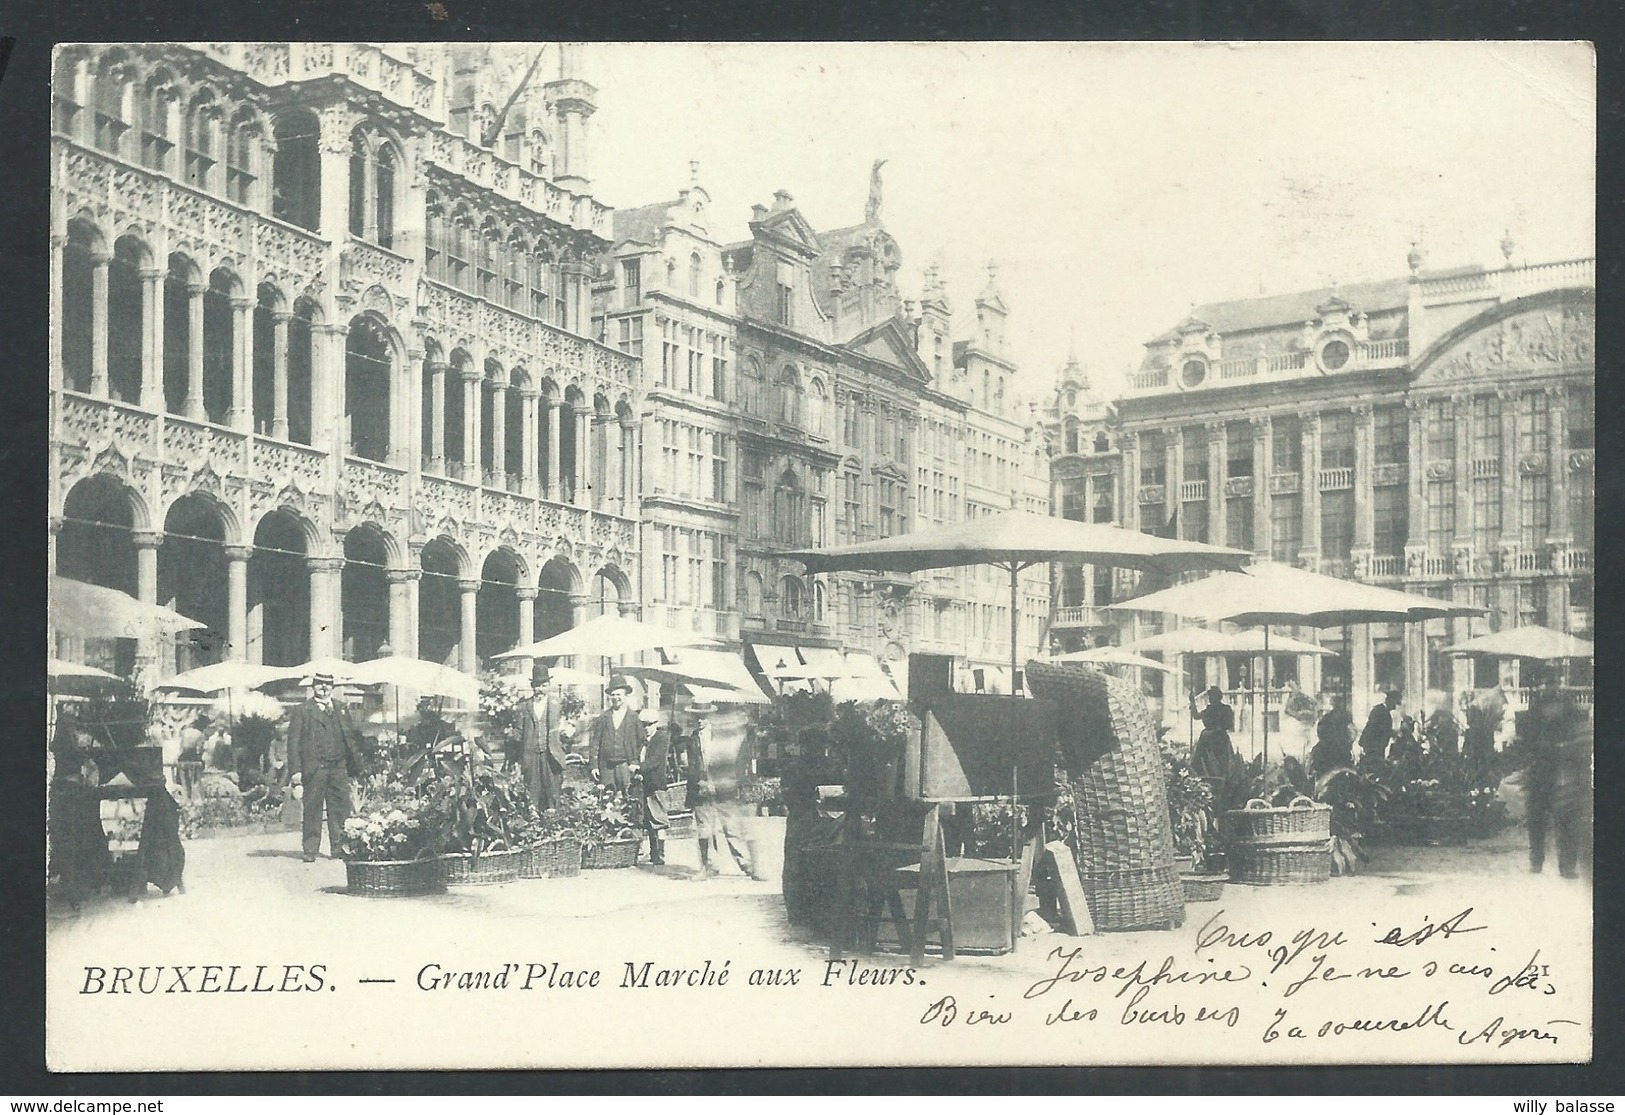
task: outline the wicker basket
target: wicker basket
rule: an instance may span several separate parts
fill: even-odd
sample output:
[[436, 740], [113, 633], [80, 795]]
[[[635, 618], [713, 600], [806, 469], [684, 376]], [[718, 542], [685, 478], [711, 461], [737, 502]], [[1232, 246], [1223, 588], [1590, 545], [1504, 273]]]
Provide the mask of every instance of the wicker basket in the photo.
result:
[[681, 840], [694, 838], [696, 831], [695, 819], [692, 812], [686, 810], [681, 812], [669, 814], [668, 819], [668, 826], [662, 837], [667, 840]]
[[1228, 856], [1229, 881], [1240, 884], [1265, 886], [1280, 885], [1313, 885], [1327, 882], [1331, 875], [1332, 862], [1329, 839], [1312, 843], [1284, 844], [1280, 843], [1232, 846]]
[[1202, 874], [1186, 873], [1181, 875], [1181, 880], [1185, 903], [1194, 903], [1218, 901], [1221, 897], [1226, 878], [1225, 874]]
[[530, 849], [512, 849], [482, 853], [477, 858], [471, 853], [444, 853], [440, 858], [444, 866], [446, 883], [450, 885], [485, 885], [511, 882], [518, 878], [521, 865]]
[[541, 842], [527, 849], [519, 870], [519, 877], [529, 879], [568, 877], [578, 875], [581, 869], [582, 849], [578, 840], [571, 837]]
[[1260, 799], [1249, 800], [1245, 809], [1227, 811], [1225, 815], [1229, 841], [1232, 845], [1299, 844], [1330, 839], [1332, 806], [1313, 802], [1300, 794], [1286, 807], [1272, 807]]
[[445, 874], [439, 859], [430, 858], [408, 861], [346, 861], [347, 891], [352, 894], [376, 897], [400, 897], [444, 893], [446, 889]]
[[641, 841], [635, 837], [607, 841], [599, 846], [584, 847], [581, 866], [585, 869], [613, 869], [634, 867], [638, 861]]
[[1093, 923], [1098, 930], [1126, 930], [1153, 927], [1178, 927], [1184, 923], [1184, 895], [1178, 872], [1171, 866], [1136, 871], [1080, 873], [1080, 879]]
[[1183, 892], [1176, 866], [1163, 763], [1156, 741], [1156, 732], [1137, 690], [1127, 683], [1080, 665], [1058, 665], [1029, 661], [1026, 671], [1035, 696], [1056, 703], [1062, 728], [1061, 751], [1069, 770], [1076, 821], [1074, 847], [1081, 883], [1095, 926], [1102, 929], [1125, 929], [1183, 924]]

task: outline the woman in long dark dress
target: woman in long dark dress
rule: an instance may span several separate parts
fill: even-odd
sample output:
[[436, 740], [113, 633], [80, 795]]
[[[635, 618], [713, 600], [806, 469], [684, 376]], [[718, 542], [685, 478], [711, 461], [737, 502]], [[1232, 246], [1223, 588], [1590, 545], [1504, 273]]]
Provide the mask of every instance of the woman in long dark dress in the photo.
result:
[[1207, 704], [1198, 709], [1194, 695], [1191, 700], [1192, 717], [1202, 722], [1202, 730], [1192, 751], [1190, 767], [1195, 773], [1202, 777], [1220, 779], [1227, 777], [1237, 757], [1230, 735], [1235, 725], [1233, 708], [1225, 703], [1223, 691], [1216, 685], [1206, 690]]

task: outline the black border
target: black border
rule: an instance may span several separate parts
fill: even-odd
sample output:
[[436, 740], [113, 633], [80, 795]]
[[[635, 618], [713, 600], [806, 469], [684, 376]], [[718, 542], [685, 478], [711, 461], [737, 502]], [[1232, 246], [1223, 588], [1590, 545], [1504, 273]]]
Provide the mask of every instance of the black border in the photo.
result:
[[[37, 758], [44, 735], [44, 643], [46, 396], [36, 370], [46, 363], [49, 63], [52, 42], [234, 39], [511, 40], [1162, 39], [1581, 39], [1596, 42], [1599, 73], [1599, 295], [1613, 309], [1625, 199], [1620, 165], [1622, 22], [1618, 7], [1577, 0], [1450, 0], [1442, 5], [1396, 0], [923, 0], [907, 5], [809, 0], [769, 6], [714, 0], [574, 0], [444, 0], [444, 19], [416, 0], [296, 0], [237, 4], [228, 16], [217, 0], [28, 0], [0, 14], [0, 332], [0, 378], [7, 388], [0, 414], [0, 522], [18, 525], [0, 537], [0, 660], [18, 665], [0, 680], [1, 847], [5, 847], [0, 949], [8, 1009], [0, 1013], [0, 1093], [27, 1096], [491, 1094], [586, 1093], [747, 1095], [765, 1093], [1308, 1095], [1378, 1094], [1591, 1096], [1625, 1093], [1620, 1020], [1610, 1009], [1621, 1000], [1620, 809], [1608, 807], [1611, 788], [1624, 784], [1625, 717], [1617, 691], [1598, 686], [1595, 1062], [1589, 1066], [1145, 1069], [1141, 1068], [845, 1069], [762, 1071], [48, 1074], [44, 1069], [44, 1030], [43, 787]], [[1599, 312], [1598, 555], [1625, 541], [1618, 514], [1625, 473], [1620, 467], [1625, 397], [1611, 358], [1621, 351], [1621, 319]], [[1618, 658], [1618, 596], [1610, 577], [1597, 577], [1599, 678]]]

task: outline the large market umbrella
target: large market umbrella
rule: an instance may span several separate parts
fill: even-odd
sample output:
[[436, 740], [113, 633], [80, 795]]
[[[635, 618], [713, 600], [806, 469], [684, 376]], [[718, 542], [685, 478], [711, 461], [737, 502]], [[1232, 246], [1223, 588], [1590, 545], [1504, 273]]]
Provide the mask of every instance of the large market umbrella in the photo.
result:
[[[1104, 607], [1117, 609], [1167, 613], [1208, 622], [1227, 622], [1264, 628], [1264, 688], [1268, 691], [1269, 627], [1274, 624], [1319, 627], [1378, 622], [1416, 622], [1431, 619], [1484, 614], [1485, 609], [1344, 580], [1275, 563], [1261, 563], [1239, 572], [1223, 573]], [[1269, 724], [1265, 719], [1263, 753], [1267, 765]]]
[[472, 705], [478, 705], [480, 684], [477, 678], [442, 664], [403, 655], [391, 655], [356, 664], [350, 670], [351, 680], [366, 685], [385, 684], [433, 696], [446, 697]]
[[1239, 570], [1250, 558], [1243, 551], [1154, 536], [1117, 527], [1013, 510], [891, 537], [819, 550], [786, 551], [776, 555], [801, 561], [809, 574], [866, 570], [906, 572], [992, 563], [1009, 571], [1011, 613], [1011, 666], [1013, 682], [1018, 668], [1019, 572], [1032, 566], [1058, 561], [1129, 568], [1171, 575], [1194, 571]]
[[1513, 657], [1546, 661], [1594, 657], [1594, 647], [1591, 641], [1543, 627], [1531, 625], [1482, 636], [1444, 648], [1443, 654], [1454, 656], [1480, 656]]
[[63, 659], [51, 658], [48, 663], [48, 678], [57, 681], [122, 681], [119, 676], [108, 671], [83, 664], [69, 662]]
[[[1266, 652], [1264, 632], [1256, 629], [1228, 632], [1199, 627], [1185, 627], [1125, 643], [1124, 650], [1217, 656], [1238, 655], [1255, 656]], [[1270, 642], [1267, 652], [1277, 654], [1332, 656], [1335, 652], [1315, 644], [1276, 634]]]
[[1130, 666], [1172, 673], [1172, 667], [1119, 646], [1104, 646], [1049, 656], [1047, 662], [1074, 662]]
[[239, 661], [225, 661], [191, 669], [154, 683], [152, 689], [184, 691], [201, 694], [210, 694], [233, 689], [252, 689], [285, 676], [282, 668]]
[[660, 648], [717, 645], [719, 640], [691, 631], [685, 631], [613, 614], [606, 614], [548, 638], [494, 656], [499, 659], [522, 658], [549, 658], [562, 656], [583, 655], [611, 658]]
[[183, 631], [207, 628], [206, 624], [189, 618], [169, 608], [145, 603], [122, 591], [53, 574], [49, 591], [49, 614], [52, 627], [60, 634], [77, 638], [125, 638], [168, 637]]

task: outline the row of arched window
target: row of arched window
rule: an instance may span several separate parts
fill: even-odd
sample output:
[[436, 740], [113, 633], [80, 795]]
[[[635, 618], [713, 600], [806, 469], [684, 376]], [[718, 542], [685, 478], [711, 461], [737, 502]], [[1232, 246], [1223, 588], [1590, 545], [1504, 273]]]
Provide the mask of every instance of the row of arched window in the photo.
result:
[[[269, 118], [259, 105], [206, 84], [190, 82], [164, 63], [143, 69], [129, 52], [116, 47], [94, 57], [66, 50], [57, 57], [53, 83], [54, 127], [60, 133], [158, 173], [170, 175], [189, 186], [309, 230], [321, 232], [320, 121], [312, 111], [291, 107]], [[399, 146], [371, 124], [358, 127], [351, 136], [348, 232], [388, 247], [394, 246], [403, 187]]]
[[560, 269], [561, 253], [542, 237], [531, 235], [519, 228], [506, 228], [491, 217], [480, 220], [467, 205], [451, 204], [434, 190], [426, 197], [426, 265], [429, 276], [492, 302], [561, 327], [568, 327], [568, 296]]
[[794, 364], [786, 363], [779, 368], [771, 384], [765, 382], [761, 362], [754, 357], [747, 357], [742, 364], [743, 377], [741, 382], [742, 402], [745, 413], [796, 427], [816, 436], [827, 436], [828, 397], [824, 380], [818, 376], [808, 377], [805, 381]]
[[[793, 576], [783, 576], [778, 583], [778, 618], [794, 621], [809, 619], [817, 624], [827, 622], [827, 596], [824, 584], [814, 580], [811, 593], [807, 591], [801, 579]], [[765, 582], [760, 574], [750, 571], [741, 580], [741, 601], [745, 614], [754, 617], [765, 617]]]

